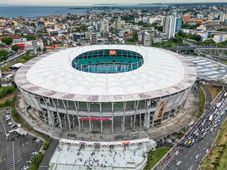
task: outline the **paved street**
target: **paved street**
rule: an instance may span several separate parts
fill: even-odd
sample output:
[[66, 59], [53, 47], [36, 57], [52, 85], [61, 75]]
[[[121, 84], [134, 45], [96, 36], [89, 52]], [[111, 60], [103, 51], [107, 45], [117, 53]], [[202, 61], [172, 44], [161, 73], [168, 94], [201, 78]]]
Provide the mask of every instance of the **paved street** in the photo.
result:
[[5, 130], [3, 125], [2, 114], [0, 114], [0, 140], [1, 138], [0, 147], [0, 169], [4, 169], [6, 166], [6, 143], [7, 143], [5, 134]]
[[[192, 129], [181, 143], [188, 143], [189, 140], [196, 141], [188, 147], [184, 146], [179, 146], [175, 147], [173, 151], [168, 155], [165, 164], [156, 169], [177, 170], [192, 170], [199, 169], [199, 167], [200, 163], [205, 156], [210, 150], [213, 143], [217, 135], [219, 128], [226, 117], [225, 109], [227, 105], [227, 100], [224, 96], [225, 90], [215, 101], [210, 107], [210, 109], [205, 110], [205, 113], [201, 119], [194, 125]], [[196, 134], [196, 133], [201, 130], [201, 134], [200, 132], [198, 141], [194, 134]], [[214, 116], [212, 121], [210, 121], [210, 115], [213, 114]], [[217, 108], [217, 103], [219, 103], [222, 101], [224, 102], [218, 107]], [[200, 137], [203, 136], [205, 137]]]
[[24, 52], [10, 56], [8, 59], [3, 62], [0, 63], [0, 66], [3, 66], [9, 62], [18, 58], [27, 52], [25, 50]]
[[12, 128], [8, 125], [11, 120], [6, 120], [5, 114], [9, 111], [2, 111], [4, 112], [0, 112], [0, 136], [1, 140], [0, 145], [0, 170], [21, 170], [21, 169], [25, 164], [26, 166], [26, 161], [27, 161], [31, 160], [32, 152], [38, 152], [42, 144], [42, 141], [37, 141], [36, 138], [35, 138], [28, 134], [24, 136], [19, 135], [17, 132], [13, 132], [13, 128]]

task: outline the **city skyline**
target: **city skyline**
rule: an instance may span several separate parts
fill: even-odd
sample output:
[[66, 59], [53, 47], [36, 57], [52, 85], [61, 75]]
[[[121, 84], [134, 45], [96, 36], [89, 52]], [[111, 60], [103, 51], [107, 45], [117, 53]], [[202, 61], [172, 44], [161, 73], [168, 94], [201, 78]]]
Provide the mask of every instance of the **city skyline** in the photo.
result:
[[215, 3], [224, 2], [224, 0], [164, 0], [161, 2], [158, 0], [120, 0], [116, 0], [113, 2], [108, 1], [104, 0], [93, 0], [95, 1], [89, 0], [84, 0], [83, 2], [79, 1], [69, 0], [64, 1], [62, 0], [48, 0], [50, 1], [40, 0], [39, 2], [32, 0], [19, 0], [21, 1], [15, 0], [11, 0], [7, 1], [3, 0], [0, 0], [0, 5], [40, 5], [57, 6], [62, 5], [60, 6], [75, 5], [87, 5], [106, 4], [125, 4], [123, 5], [132, 4], [143, 4], [162, 3]]

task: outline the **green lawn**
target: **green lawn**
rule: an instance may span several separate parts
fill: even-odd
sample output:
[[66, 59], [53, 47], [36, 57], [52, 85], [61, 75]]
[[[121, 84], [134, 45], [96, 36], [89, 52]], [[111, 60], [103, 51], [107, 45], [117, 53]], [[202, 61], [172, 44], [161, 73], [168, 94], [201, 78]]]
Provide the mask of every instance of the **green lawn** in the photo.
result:
[[158, 148], [154, 151], [150, 151], [148, 154], [148, 158], [146, 168], [145, 166], [144, 170], [151, 170], [152, 167], [166, 154], [170, 149], [170, 147], [162, 147]]
[[218, 86], [208, 85], [204, 85], [205, 88], [207, 88], [211, 96], [211, 100], [213, 101], [218, 94], [219, 94], [222, 89], [222, 87]]
[[201, 115], [202, 115], [204, 111], [205, 101], [205, 94], [201, 86], [199, 89], [199, 111], [197, 115], [197, 118], [201, 117]]
[[16, 93], [16, 87], [12, 86], [13, 87], [0, 87], [0, 108], [3, 108], [11, 106], [15, 97]]
[[201, 170], [226, 170], [227, 168], [227, 121], [226, 119], [224, 123], [223, 123], [220, 131], [216, 141], [213, 147], [211, 152], [210, 153], [204, 160], [201, 165]]

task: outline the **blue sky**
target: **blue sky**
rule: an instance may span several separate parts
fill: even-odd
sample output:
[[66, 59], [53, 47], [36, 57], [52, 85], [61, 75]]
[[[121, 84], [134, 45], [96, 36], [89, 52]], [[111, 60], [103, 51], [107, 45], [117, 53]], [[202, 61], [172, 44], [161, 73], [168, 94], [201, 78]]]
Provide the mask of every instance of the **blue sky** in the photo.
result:
[[27, 5], [86, 5], [102, 3], [109, 4], [107, 3], [121, 4], [125, 4], [142, 3], [162, 3], [160, 2], [167, 3], [179, 3], [198, 2], [227, 2], [227, 0], [0, 0], [0, 4], [6, 4]]

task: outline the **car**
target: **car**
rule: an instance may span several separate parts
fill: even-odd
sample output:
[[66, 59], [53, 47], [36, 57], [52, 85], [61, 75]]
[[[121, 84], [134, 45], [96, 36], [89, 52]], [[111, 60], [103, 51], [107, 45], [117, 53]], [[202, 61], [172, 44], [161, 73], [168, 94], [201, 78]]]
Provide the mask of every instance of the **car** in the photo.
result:
[[178, 166], [182, 164], [182, 163], [183, 162], [179, 161], [175, 164]]
[[9, 127], [10, 126], [13, 125], [13, 122], [9, 121], [11, 122], [8, 122]]
[[32, 152], [32, 155], [37, 155], [39, 153], [35, 151], [36, 152]]
[[36, 139], [35, 142], [38, 143], [42, 140], [40, 139]]
[[213, 129], [213, 128], [211, 128], [210, 130], [212, 133]]
[[195, 159], [198, 159], [199, 157], [199, 155], [196, 155]]
[[13, 124], [9, 127], [14, 128], [18, 127], [17, 126], [16, 124]]
[[179, 153], [179, 151], [177, 151], [176, 150], [175, 155], [178, 155]]
[[11, 116], [9, 115], [5, 115], [6, 120], [10, 120], [11, 118]]
[[27, 170], [31, 167], [27, 165], [23, 166], [24, 167], [20, 170]]

